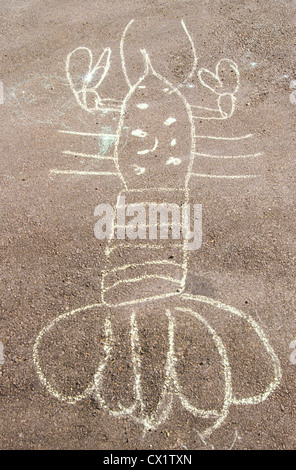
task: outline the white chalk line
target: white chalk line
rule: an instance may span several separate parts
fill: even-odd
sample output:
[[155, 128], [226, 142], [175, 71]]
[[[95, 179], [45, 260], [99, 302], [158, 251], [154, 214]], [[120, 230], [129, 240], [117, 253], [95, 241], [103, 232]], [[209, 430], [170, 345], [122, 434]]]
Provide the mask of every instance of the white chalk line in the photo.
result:
[[109, 137], [113, 139], [114, 137], [114, 140], [117, 136], [116, 134], [100, 133], [92, 133], [76, 131], [58, 130], [59, 133], [63, 133], [73, 135], [87, 136], [104, 137]]
[[228, 118], [228, 116], [227, 115], [220, 117], [215, 117], [213, 116], [209, 117], [205, 117], [201, 116], [193, 115], [193, 119], [204, 120], [224, 120]]
[[[117, 133], [118, 137], [115, 143], [115, 157], [118, 162], [118, 150], [119, 140], [124, 119], [126, 104], [129, 99], [138, 86], [140, 86], [141, 83], [148, 74], [150, 70], [158, 79], [162, 81], [181, 97], [186, 107], [187, 111], [189, 115], [189, 119], [191, 123], [191, 137], [193, 137], [194, 133], [193, 119], [192, 118], [191, 109], [189, 105], [185, 99], [179, 91], [170, 83], [165, 79], [155, 72], [151, 64], [150, 59], [145, 49], [141, 51], [145, 61], [145, 69], [144, 74], [134, 86], [130, 88], [130, 90], [125, 99], [123, 103], [121, 115]], [[156, 140], [155, 142], [154, 149], [158, 142]], [[193, 149], [194, 147], [193, 138], [192, 140]], [[193, 160], [193, 156], [191, 153], [191, 160]], [[184, 184], [188, 183], [188, 178]], [[188, 199], [188, 190], [186, 196]], [[123, 47], [123, 41], [122, 43], [122, 49]], [[190, 168], [190, 164], [188, 170], [188, 172]], [[187, 256], [187, 253], [184, 255]]]
[[103, 292], [105, 293], [110, 290], [113, 289], [119, 285], [123, 284], [138, 283], [145, 281], [149, 279], [158, 279], [168, 281], [176, 284], [180, 284], [181, 283], [181, 279], [177, 279], [162, 275], [152, 274], [154, 275], [145, 275], [134, 278], [119, 280], [116, 282], [107, 287], [104, 287], [104, 291]]
[[[201, 84], [209, 89], [218, 96], [217, 109], [209, 108], [201, 106], [192, 106], [192, 108], [197, 110], [201, 109], [208, 112], [209, 116], [194, 116], [195, 119], [208, 120], [222, 120], [230, 118], [233, 114], [235, 109], [236, 99], [235, 94], [238, 92], [240, 83], [240, 77], [239, 70], [237, 65], [234, 61], [227, 59], [221, 59], [217, 64], [215, 69], [215, 73], [213, 73], [208, 70], [203, 68], [198, 71], [198, 77]], [[232, 68], [236, 75], [236, 84], [233, 88], [231, 92], [225, 88], [219, 74], [221, 65], [222, 63], [227, 64], [228, 67]], [[228, 110], [227, 112], [222, 109], [222, 101], [226, 96], [231, 102], [231, 106], [230, 113]], [[216, 86], [214, 87], [208, 84], [203, 77], [210, 76], [212, 80], [216, 81]], [[219, 117], [211, 115], [212, 113], [219, 113]]]
[[199, 321], [203, 323], [209, 331], [215, 343], [222, 361], [222, 364], [224, 371], [225, 386], [224, 401], [222, 409], [220, 413], [215, 410], [201, 410], [196, 408], [192, 405], [189, 402], [182, 393], [176, 375], [175, 380], [175, 385], [178, 392], [179, 399], [184, 407], [195, 416], [200, 416], [206, 418], [213, 416], [219, 415], [219, 416], [216, 422], [200, 434], [204, 437], [210, 434], [221, 425], [226, 418], [227, 417], [229, 408], [232, 402], [231, 372], [231, 370], [226, 350], [221, 339], [207, 321], [199, 314], [188, 308], [182, 308], [176, 307], [177, 311], [187, 312], [196, 317]]
[[256, 178], [259, 176], [257, 175], [216, 175], [208, 174], [192, 173], [191, 176], [196, 177], [206, 178], [221, 179], [247, 179]]
[[130, 193], [136, 193], [153, 192], [157, 192], [161, 191], [168, 192], [174, 192], [172, 193], [178, 192], [182, 192], [185, 196], [186, 189], [182, 188], [178, 188], [162, 187], [151, 187], [147, 188], [138, 188], [140, 189], [129, 188], [128, 191]]
[[158, 145], [158, 143], [159, 143], [157, 138], [155, 138], [155, 140], [153, 148], [149, 149], [146, 149], [141, 151], [137, 151], [137, 154], [141, 155], [145, 155], [149, 153], [153, 152], [157, 149]]
[[144, 411], [145, 405], [142, 396], [141, 371], [141, 357], [136, 351], [140, 349], [140, 343], [135, 313], [133, 312], [131, 316], [131, 334], [132, 356], [132, 360], [135, 378], [135, 389], [136, 397], [135, 406], [138, 404], [140, 408], [140, 416], [134, 415], [128, 411], [131, 409], [123, 410], [124, 414], [129, 414], [131, 419], [133, 419], [135, 422], [144, 426], [145, 431], [155, 429], [163, 422], [167, 419], [171, 410], [173, 402], [173, 390], [171, 390], [171, 380], [170, 373], [172, 365], [169, 352], [168, 352], [165, 370], [165, 379], [160, 396], [160, 398], [155, 411], [151, 416], [147, 415]]
[[138, 305], [145, 302], [158, 301], [156, 300], [166, 299], [170, 297], [176, 296], [180, 296], [183, 292], [185, 288], [185, 286], [183, 283], [183, 278], [180, 283], [180, 287], [175, 291], [164, 293], [166, 294], [152, 295], [151, 296], [147, 295], [145, 297], [113, 303], [111, 301], [107, 301], [104, 296], [104, 292], [102, 289], [102, 303], [107, 307], [121, 307], [134, 305]]
[[62, 153], [66, 155], [76, 156], [79, 157], [96, 159], [101, 160], [110, 160], [114, 161], [114, 157], [101, 155], [97, 154], [90, 154], [77, 152], [69, 151], [63, 151]]
[[[191, 125], [191, 150], [189, 163], [185, 179], [184, 190], [184, 194], [185, 198], [184, 203], [188, 203], [189, 199], [189, 183], [190, 175], [192, 168], [194, 157], [193, 153], [195, 149], [195, 144], [193, 136], [194, 136], [195, 132], [191, 108], [184, 96], [180, 92], [177, 88], [174, 87], [171, 83], [156, 72], [152, 66], [150, 59], [145, 49], [142, 52], [145, 59], [147, 69], [151, 68], [150, 69], [155, 76], [173, 91], [176, 93], [183, 102], [187, 111], [189, 121]], [[185, 287], [185, 283], [187, 275], [188, 263], [188, 251], [186, 248], [188, 243], [186, 240], [183, 246], [183, 277], [181, 283], [182, 292]]]
[[[168, 419], [172, 409], [174, 396], [178, 397], [185, 408], [195, 416], [199, 416], [206, 419], [217, 418], [216, 422], [202, 433], [203, 437], [209, 434], [223, 422], [227, 415], [229, 406], [229, 400], [227, 401], [229, 391], [226, 386], [224, 405], [221, 411], [213, 410], [202, 410], [192, 406], [189, 403], [182, 393], [175, 368], [176, 360], [174, 350], [174, 329], [175, 325], [169, 310], [165, 310], [169, 323], [169, 346], [165, 370], [165, 378], [158, 403], [156, 409], [150, 416], [144, 411], [145, 405], [142, 397], [141, 362], [141, 356], [137, 351], [141, 350], [135, 311], [131, 315], [131, 353], [134, 376], [134, 387], [135, 399], [134, 404], [127, 408], [119, 404], [120, 411], [111, 410], [102, 398], [100, 391], [102, 379], [98, 379], [98, 373], [95, 380], [97, 388], [97, 396], [99, 395], [100, 402], [109, 411], [111, 415], [118, 417], [128, 416], [137, 423], [143, 425], [146, 431], [155, 429], [162, 423]], [[229, 379], [229, 374], [227, 357], [222, 342], [210, 326], [210, 331], [222, 357], [226, 367], [225, 378]], [[208, 327], [206, 320], [194, 312], [189, 312], [195, 315]]]
[[[228, 117], [226, 113], [220, 111], [219, 108], [215, 109], [216, 108], [211, 108], [200, 106], [191, 105], [192, 110], [193, 114], [193, 119], [206, 120], [216, 120], [227, 119], [227, 116]], [[200, 110], [204, 111], [202, 115], [199, 115], [196, 113]]]
[[132, 312], [131, 319], [131, 338], [132, 360], [135, 379], [134, 388], [136, 397], [134, 409], [138, 403], [140, 410], [139, 412], [140, 416], [130, 414], [130, 409], [124, 410], [122, 413], [129, 414], [132, 419], [139, 424], [142, 424], [146, 430], [150, 430], [154, 429], [167, 419], [171, 410], [173, 399], [173, 395], [170, 389], [170, 384], [171, 380], [169, 375], [170, 361], [169, 356], [167, 359], [165, 379], [159, 401], [155, 410], [150, 417], [144, 411], [145, 405], [142, 396], [141, 371], [141, 358], [137, 350], [140, 350], [140, 343], [138, 331], [138, 326], [136, 320], [136, 316], [134, 312]]
[[148, 134], [147, 132], [140, 129], [136, 129], [131, 132], [131, 136], [132, 135], [136, 137], [142, 138], [142, 139], [146, 137]]
[[120, 174], [117, 172], [89, 171], [68, 170], [63, 170], [54, 169], [50, 170], [50, 173], [64, 175], [70, 174], [74, 175], [87, 176], [115, 176], [120, 177]]
[[[33, 355], [35, 364], [39, 378], [50, 394], [62, 401], [73, 404], [91, 394], [95, 395], [102, 405], [114, 416], [118, 417], [128, 415], [136, 422], [143, 425], [147, 429], [154, 429], [167, 419], [171, 411], [174, 395], [178, 398], [186, 409], [195, 416], [206, 418], [215, 418], [216, 422], [200, 434], [203, 438], [209, 435], [223, 423], [228, 414], [230, 405], [254, 405], [266, 400], [279, 384], [281, 379], [281, 370], [279, 361], [260, 326], [247, 314], [225, 304], [207, 297], [188, 294], [182, 294], [181, 299], [200, 302], [208, 304], [242, 318], [247, 321], [255, 331], [270, 357], [274, 368], [274, 378], [264, 392], [254, 396], [238, 399], [233, 396], [231, 377], [231, 369], [226, 350], [221, 339], [205, 318], [189, 307], [174, 307], [177, 311], [188, 313], [198, 319], [207, 328], [215, 343], [221, 358], [225, 381], [224, 402], [221, 411], [200, 409], [193, 406], [185, 396], [179, 382], [175, 367], [177, 361], [175, 355], [174, 335], [175, 323], [170, 311], [165, 310], [169, 321], [168, 331], [169, 339], [169, 347], [166, 366], [166, 377], [159, 402], [154, 414], [150, 417], [144, 412], [144, 403], [142, 398], [141, 377], [141, 361], [136, 349], [139, 349], [139, 340], [135, 312], [131, 316], [131, 331], [132, 361], [135, 378], [134, 387], [136, 398], [135, 403], [129, 408], [123, 408], [119, 411], [114, 411], [110, 409], [102, 397], [101, 392], [104, 371], [107, 365], [114, 343], [111, 322], [108, 316], [105, 322], [106, 340], [104, 347], [105, 357], [99, 366], [94, 376], [93, 382], [82, 393], [75, 396], [64, 395], [53, 388], [48, 381], [43, 373], [40, 365], [38, 349], [43, 336], [47, 333], [60, 321], [77, 313], [99, 307], [105, 304], [94, 304], [65, 313], [54, 320], [40, 332], [36, 339]], [[140, 406], [140, 416], [133, 414], [138, 406]], [[157, 296], [164, 299], [165, 295]], [[135, 303], [130, 300], [129, 305]]]
[[[239, 70], [237, 64], [233, 61], [229, 59], [220, 59], [215, 68], [215, 73], [211, 72], [207, 69], [203, 68], [198, 71], [198, 77], [202, 85], [208, 88], [214, 93], [220, 96], [224, 94], [230, 94], [228, 93], [223, 92], [223, 83], [219, 75], [219, 69], [221, 65], [222, 62], [225, 62], [230, 65], [235, 72], [237, 81], [236, 87], [232, 91], [232, 95], [233, 95], [238, 92], [239, 88], [240, 80], [240, 75]], [[207, 74], [209, 75], [217, 81], [218, 81], [218, 87], [213, 87], [208, 84], [201, 76]]]
[[[107, 363], [106, 359], [95, 375], [94, 381], [96, 392], [96, 397], [104, 408], [112, 415], [116, 417], [121, 417], [128, 416], [137, 423], [143, 425], [145, 430], [155, 429], [160, 424], [167, 419], [172, 406], [173, 399], [173, 395], [170, 391], [170, 381], [171, 381], [169, 373], [170, 369], [170, 363], [169, 354], [168, 357], [166, 367], [166, 378], [162, 390], [161, 397], [157, 406], [156, 410], [151, 417], [147, 416], [144, 412], [144, 407], [145, 407], [142, 396], [141, 373], [141, 361], [140, 356], [137, 352], [140, 344], [136, 319], [136, 315], [132, 311], [131, 318], [131, 353], [134, 377], [135, 377], [134, 385], [135, 401], [129, 408], [122, 406], [119, 402], [118, 406], [121, 411], [116, 411], [111, 409], [103, 398], [101, 392], [103, 375], [102, 374]], [[137, 407], [141, 409], [139, 411], [140, 417], [133, 413], [137, 411]], [[110, 356], [111, 348], [109, 345], [108, 350], [109, 355], [107, 361]], [[112, 335], [111, 323], [109, 327]], [[113, 343], [115, 339], [112, 337]]]
[[194, 75], [195, 73], [196, 72], [198, 59], [194, 42], [189, 32], [183, 19], [182, 18], [181, 23], [183, 28], [189, 40], [193, 53], [193, 58], [194, 58], [191, 71], [190, 72], [186, 79], [179, 85], [179, 87], [183, 85], [189, 81]]
[[229, 449], [230, 450], [232, 450], [237, 440], [238, 436], [238, 432], [236, 429], [234, 439]]
[[[93, 55], [91, 50], [85, 47], [78, 47], [67, 56], [66, 65], [66, 70], [67, 76], [70, 86], [74, 93], [78, 93], [83, 91], [85, 92], [94, 90], [100, 86], [104, 79], [107, 74], [110, 64], [111, 48], [105, 48], [98, 61], [94, 68], [92, 68], [93, 62]], [[83, 79], [83, 84], [81, 90], [76, 91], [71, 75], [69, 71], [70, 63], [72, 56], [77, 51], [86, 51], [89, 56], [89, 60], [88, 71]], [[101, 76], [96, 85], [87, 89], [87, 85], [90, 83], [98, 69], [103, 69], [103, 72]], [[105, 57], [106, 55], [106, 65], [102, 67], [101, 63]]]
[[167, 260], [163, 259], [165, 260], [144, 261], [146, 262], [138, 263], [132, 263], [117, 267], [110, 270], [108, 268], [108, 273], [105, 274], [108, 275], [119, 271], [123, 271], [126, 270], [130, 268], [136, 268], [140, 266], [143, 267], [151, 265], [170, 265], [178, 267], [183, 267], [181, 266], [183, 265], [176, 262]]
[[247, 139], [253, 137], [253, 134], [247, 134], [247, 135], [235, 137], [226, 137], [218, 136], [200, 135], [195, 135], [194, 138], [205, 139], [219, 140], [232, 141], [237, 141]]
[[191, 108], [196, 109], [200, 109], [208, 111], [217, 112], [219, 112], [219, 109], [215, 108], [211, 108], [203, 106], [193, 105], [191, 105]]
[[93, 308], [99, 307], [102, 304], [94, 304], [67, 312], [59, 316], [52, 321], [49, 325], [44, 327], [40, 332], [37, 337], [33, 349], [33, 358], [39, 379], [51, 395], [60, 400], [68, 403], [69, 404], [74, 404], [89, 395], [94, 389], [94, 385], [93, 383], [86, 388], [83, 393], [79, 394], [75, 396], [65, 395], [59, 392], [52, 387], [46, 378], [42, 371], [39, 359], [38, 349], [41, 341], [44, 335], [50, 331], [57, 323], [64, 319], [86, 310], [90, 310]]
[[172, 117], [167, 118], [164, 122], [164, 125], [169, 126], [170, 126], [177, 121], [176, 120], [176, 119]]
[[132, 19], [128, 24], [125, 29], [121, 38], [120, 45], [120, 52], [122, 68], [125, 79], [130, 89], [132, 88], [132, 86], [127, 73], [125, 61], [124, 50], [124, 44], [126, 35], [128, 30], [134, 21], [134, 19]]
[[260, 152], [253, 154], [232, 155], [220, 155], [208, 154], [204, 153], [194, 152], [194, 155], [201, 157], [214, 158], [219, 159], [217, 158], [224, 159], [233, 159], [252, 158], [262, 156], [262, 153]]
[[[163, 250], [165, 246], [161, 245], [145, 244], [139, 244], [136, 248], [134, 243], [118, 243], [118, 244], [109, 248], [108, 246], [105, 250], [105, 253], [108, 255], [112, 253], [114, 250], [122, 248], [122, 247], [127, 248], [135, 248], [146, 249], [155, 250], [153, 249]], [[179, 243], [178, 245], [177, 243], [173, 245], [173, 248], [181, 248], [184, 246], [183, 245]]]
[[268, 340], [260, 326], [258, 324], [251, 316], [235, 308], [218, 301], [212, 299], [204, 296], [197, 295], [193, 296], [189, 294], [182, 294], [183, 299], [196, 300], [208, 304], [228, 312], [232, 314], [242, 318], [248, 322], [255, 331], [271, 358], [274, 369], [274, 379], [266, 389], [265, 392], [252, 397], [237, 399], [234, 396], [232, 399], [232, 403], [238, 405], [258, 404], [266, 399], [275, 389], [279, 384], [282, 376], [280, 364], [279, 360], [274, 351], [270, 345]]
[[[112, 111], [116, 112], [120, 111], [120, 104], [114, 105], [119, 100], [109, 99], [102, 99], [98, 93], [98, 89], [105, 78], [109, 70], [111, 62], [110, 59], [112, 52], [110, 48], [105, 48], [95, 66], [93, 68], [93, 55], [91, 50], [86, 47], [78, 47], [68, 54], [66, 61], [66, 74], [71, 90], [73, 93], [79, 106], [86, 111], [90, 113], [93, 113], [97, 111]], [[88, 55], [88, 66], [85, 74], [79, 77], [78, 83], [75, 84], [70, 73], [70, 66], [72, 61], [72, 57], [77, 53], [82, 51]], [[94, 107], [89, 107], [87, 103], [87, 95], [90, 94], [94, 99]], [[105, 104], [111, 102], [113, 102], [111, 106]], [[96, 78], [96, 83], [92, 83]]]
[[139, 166], [134, 164], [133, 167], [134, 167], [134, 171], [138, 176], [144, 174], [146, 170], [144, 167], [139, 167]]

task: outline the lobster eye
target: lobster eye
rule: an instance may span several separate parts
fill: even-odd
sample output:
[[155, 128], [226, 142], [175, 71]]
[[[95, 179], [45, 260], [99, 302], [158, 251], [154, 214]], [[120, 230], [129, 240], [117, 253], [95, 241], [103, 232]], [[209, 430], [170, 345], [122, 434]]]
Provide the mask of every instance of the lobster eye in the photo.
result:
[[147, 136], [148, 135], [147, 132], [146, 132], [141, 129], [137, 129], [135, 130], [134, 130], [130, 133], [133, 135], [137, 137], [143, 138]]
[[134, 172], [138, 175], [140, 176], [141, 175], [144, 173], [145, 173], [146, 169], [145, 167], [141, 167], [137, 165], [132, 165], [134, 168]]
[[179, 158], [174, 157], [170, 157], [166, 162], [167, 166], [168, 165], [172, 164], [176, 166], [176, 165], [180, 165], [181, 163], [181, 159]]
[[170, 117], [164, 121], [164, 125], [169, 126], [177, 121], [176, 120], [176, 119], [172, 117]]

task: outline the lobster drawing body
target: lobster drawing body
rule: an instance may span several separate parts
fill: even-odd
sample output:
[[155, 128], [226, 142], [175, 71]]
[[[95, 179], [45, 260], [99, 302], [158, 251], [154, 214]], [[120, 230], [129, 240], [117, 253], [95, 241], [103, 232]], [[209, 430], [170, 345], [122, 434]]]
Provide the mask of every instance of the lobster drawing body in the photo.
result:
[[[261, 327], [248, 315], [235, 308], [208, 297], [193, 295], [186, 291], [189, 252], [187, 239], [151, 240], [127, 239], [109, 239], [106, 250], [108, 261], [102, 274], [101, 301], [60, 315], [40, 332], [34, 345], [34, 360], [39, 378], [50, 394], [71, 405], [91, 395], [107, 411], [116, 418], [127, 416], [146, 430], [155, 429], [169, 417], [176, 401], [191, 415], [206, 422], [200, 432], [202, 438], [208, 436], [226, 420], [231, 406], [258, 404], [268, 398], [281, 381], [281, 370], [279, 361]], [[110, 65], [111, 50], [106, 47], [95, 66], [91, 50], [81, 47], [76, 49], [67, 56], [66, 71], [70, 86], [79, 105], [88, 113], [96, 113], [108, 109], [120, 115], [114, 141], [114, 153], [111, 159], [115, 168], [110, 175], [119, 177], [123, 188], [118, 195], [116, 212], [130, 204], [140, 206], [159, 204], [186, 206], [189, 201], [189, 182], [191, 178], [220, 178], [240, 179], [253, 177], [257, 175], [214, 175], [193, 172], [193, 162], [199, 158], [247, 158], [261, 155], [211, 155], [200, 152], [196, 144], [201, 140], [233, 141], [251, 139], [251, 134], [229, 137], [197, 134], [196, 123], [200, 120], [224, 120], [233, 116], [239, 84], [239, 72], [236, 63], [228, 59], [220, 59], [214, 72], [204, 69], [197, 70], [197, 57], [193, 41], [183, 20], [182, 26], [190, 42], [194, 58], [192, 68], [185, 82], [197, 74], [201, 85], [209, 89], [216, 98], [216, 108], [208, 108], [189, 104], [179, 85], [175, 86], [155, 70], [147, 50], [141, 49], [144, 67], [144, 73], [133, 86], [128, 76], [124, 55], [125, 36], [133, 21], [124, 30], [120, 46], [123, 71], [129, 90], [122, 102], [101, 98], [98, 88], [106, 76]], [[56, 329], [67, 328], [86, 314], [104, 316], [104, 345], [101, 357], [85, 389], [77, 394], [66, 394], [51, 381], [42, 360], [42, 345]], [[220, 394], [210, 407], [186, 387], [186, 381], [177, 351], [183, 347], [178, 332], [184, 329], [183, 323], [193, 335], [190, 341], [194, 342], [194, 331], [203, 331], [201, 339], [207, 337], [212, 351], [220, 365], [217, 371], [219, 379], [215, 384], [215, 393]], [[233, 378], [234, 370], [232, 348], [241, 345], [228, 343], [221, 325], [221, 317], [228, 325], [239, 323], [246, 332], [251, 331], [258, 345], [268, 358], [270, 376], [265, 385], [252, 393], [240, 391], [240, 397]], [[151, 411], [147, 405], [144, 376], [145, 360], [141, 345], [140, 321], [146, 318], [151, 329], [154, 317], [159, 319], [164, 337], [162, 363], [158, 364], [161, 377], [156, 403]], [[121, 348], [130, 367], [126, 390], [130, 387], [129, 398], [125, 398], [125, 384], [119, 391], [120, 399], [115, 399], [115, 389], [107, 385], [109, 372], [114, 373]], [[78, 61], [83, 57], [89, 57], [89, 67], [82, 79], [75, 82], [71, 73], [73, 61]], [[126, 345], [122, 343], [116, 332], [119, 322], [126, 327]], [[129, 128], [129, 139], [124, 138], [125, 128]], [[53, 174], [65, 174], [65, 171], [54, 169]], [[117, 224], [115, 232], [123, 228]], [[130, 263], [131, 251], [134, 261]], [[196, 383], [200, 379], [195, 375]]]

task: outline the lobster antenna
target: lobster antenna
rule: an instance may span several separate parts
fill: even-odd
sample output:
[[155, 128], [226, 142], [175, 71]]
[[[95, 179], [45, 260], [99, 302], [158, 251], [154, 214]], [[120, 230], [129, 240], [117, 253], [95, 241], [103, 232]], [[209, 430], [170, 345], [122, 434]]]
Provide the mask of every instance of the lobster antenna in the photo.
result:
[[194, 58], [192, 67], [191, 71], [187, 77], [179, 86], [183, 85], [191, 79], [196, 71], [198, 59], [196, 51], [195, 45], [191, 36], [187, 28], [183, 19], [182, 18], [181, 23], [183, 28], [188, 38], [192, 48], [193, 54], [193, 58]]
[[148, 74], [149, 68], [154, 71], [151, 63], [150, 58], [146, 50], [147, 49], [140, 49], [140, 51], [142, 54], [144, 59], [145, 65], [145, 69], [144, 76]]
[[122, 67], [123, 73], [127, 83], [130, 89], [132, 88], [132, 85], [128, 77], [127, 71], [126, 68], [124, 53], [124, 47], [125, 37], [127, 33], [128, 30], [134, 21], [134, 19], [132, 19], [128, 24], [125, 29], [122, 36], [120, 43], [120, 52]]

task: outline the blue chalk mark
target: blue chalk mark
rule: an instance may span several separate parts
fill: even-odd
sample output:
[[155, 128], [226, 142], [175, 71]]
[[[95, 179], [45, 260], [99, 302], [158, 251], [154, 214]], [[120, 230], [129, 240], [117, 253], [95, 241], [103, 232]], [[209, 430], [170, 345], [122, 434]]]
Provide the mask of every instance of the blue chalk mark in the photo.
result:
[[[108, 152], [110, 147], [113, 145], [116, 138], [117, 137], [111, 136], [113, 135], [107, 136], [109, 135], [99, 136], [99, 151], [100, 155], [104, 155]], [[101, 130], [102, 134], [112, 134], [112, 130], [111, 127], [102, 127]]]

